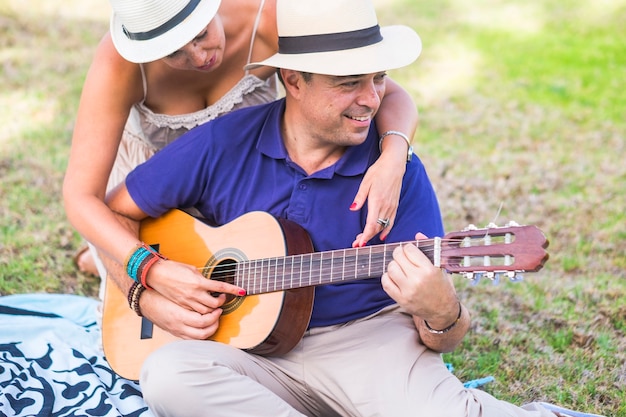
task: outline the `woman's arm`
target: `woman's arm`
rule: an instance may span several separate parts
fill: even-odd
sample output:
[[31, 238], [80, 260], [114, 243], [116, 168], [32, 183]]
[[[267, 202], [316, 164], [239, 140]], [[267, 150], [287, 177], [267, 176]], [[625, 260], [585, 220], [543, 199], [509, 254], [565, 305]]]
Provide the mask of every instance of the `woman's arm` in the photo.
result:
[[[141, 314], [163, 329], [178, 337], [190, 339], [206, 339], [217, 330], [222, 306], [226, 300], [226, 294], [243, 296], [246, 292], [241, 288], [219, 280], [207, 279], [193, 266], [170, 260], [160, 259], [150, 267], [146, 267], [146, 277], [140, 280], [150, 288], [143, 291], [139, 300]], [[121, 183], [106, 196], [106, 203], [117, 218], [118, 224], [121, 228], [117, 240], [119, 251], [124, 260], [120, 262], [106, 256], [102, 257], [110, 277], [120, 288], [124, 294], [128, 294], [133, 281], [127, 273], [125, 262], [129, 260], [142, 243], [139, 239], [139, 231], [140, 221], [148, 216], [136, 204], [127, 190], [125, 183]]]
[[119, 237], [124, 235], [124, 231], [109, 208], [105, 205], [104, 200], [107, 184], [117, 153], [122, 134], [131, 106], [143, 97], [143, 90], [139, 66], [125, 60], [117, 53], [107, 33], [100, 43], [86, 78], [83, 88], [73, 135], [70, 156], [63, 187], [63, 195], [66, 213], [70, 222], [84, 238], [115, 259], [123, 259], [124, 254], [120, 244]]
[[[386, 90], [379, 110], [375, 118], [379, 136], [385, 135], [380, 144], [382, 153], [378, 160], [368, 170], [361, 184], [350, 209], [354, 211], [361, 209], [367, 199], [368, 205], [368, 213], [365, 227], [362, 233], [357, 236], [353, 244], [354, 248], [363, 246], [380, 231], [380, 237], [384, 240], [393, 226], [397, 210], [402, 183], [402, 179], [406, 169], [407, 158], [412, 151], [406, 139], [396, 133], [386, 134], [384, 132], [399, 132], [411, 141], [417, 128], [418, 120], [418, 114], [416, 106], [407, 92], [390, 78], [386, 78]], [[380, 219], [389, 219], [389, 225], [384, 228], [376, 221]]]

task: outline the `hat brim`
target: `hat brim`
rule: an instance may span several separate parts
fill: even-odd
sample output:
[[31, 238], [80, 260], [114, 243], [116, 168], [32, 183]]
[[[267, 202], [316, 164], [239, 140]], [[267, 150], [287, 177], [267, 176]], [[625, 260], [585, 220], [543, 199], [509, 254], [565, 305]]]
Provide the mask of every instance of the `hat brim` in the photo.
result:
[[134, 63], [144, 63], [158, 60], [167, 56], [180, 49], [200, 33], [209, 23], [215, 16], [220, 5], [220, 1], [212, 0], [202, 0], [188, 17], [176, 26], [165, 33], [152, 39], [139, 41], [130, 39], [124, 34], [122, 23], [117, 15], [113, 11], [110, 21], [110, 31], [113, 43], [117, 50], [124, 59]]
[[409, 65], [419, 57], [422, 49], [421, 39], [415, 31], [407, 26], [395, 25], [380, 28], [383, 40], [378, 43], [359, 48], [335, 51], [295, 54], [282, 54], [278, 53], [263, 61], [247, 64], [245, 70], [266, 66], [326, 75], [341, 76], [368, 74], [400, 68]]

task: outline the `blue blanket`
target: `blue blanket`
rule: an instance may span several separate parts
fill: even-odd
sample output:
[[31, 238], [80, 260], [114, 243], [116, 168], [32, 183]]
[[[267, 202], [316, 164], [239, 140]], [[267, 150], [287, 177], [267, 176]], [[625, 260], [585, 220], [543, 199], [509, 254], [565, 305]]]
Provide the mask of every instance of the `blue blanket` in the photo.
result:
[[79, 296], [55, 294], [26, 294], [0, 297], [0, 416], [15, 416], [60, 417], [64, 416], [153, 417], [142, 397], [137, 383], [119, 377], [111, 369], [103, 356], [98, 311], [99, 301]]
[[[43, 417], [88, 416], [121, 417], [153, 417], [142, 398], [139, 386], [136, 382], [120, 378], [108, 365], [101, 349], [101, 335], [98, 310], [100, 302], [93, 299], [73, 295], [51, 294], [26, 294], [0, 297], [0, 417]], [[475, 388], [492, 381], [492, 376], [464, 383], [466, 387]]]

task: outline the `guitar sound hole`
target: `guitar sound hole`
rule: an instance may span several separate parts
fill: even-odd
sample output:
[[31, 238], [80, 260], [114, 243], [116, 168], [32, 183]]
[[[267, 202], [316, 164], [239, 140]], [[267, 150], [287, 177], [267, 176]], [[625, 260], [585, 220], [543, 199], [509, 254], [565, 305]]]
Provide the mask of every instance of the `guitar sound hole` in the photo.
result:
[[[217, 264], [214, 268], [211, 274], [211, 279], [220, 281], [235, 285], [235, 274], [237, 261], [230, 259], [224, 259]], [[227, 304], [237, 297], [230, 294], [226, 294], [226, 304]], [[212, 296], [218, 296], [220, 293], [213, 293]]]

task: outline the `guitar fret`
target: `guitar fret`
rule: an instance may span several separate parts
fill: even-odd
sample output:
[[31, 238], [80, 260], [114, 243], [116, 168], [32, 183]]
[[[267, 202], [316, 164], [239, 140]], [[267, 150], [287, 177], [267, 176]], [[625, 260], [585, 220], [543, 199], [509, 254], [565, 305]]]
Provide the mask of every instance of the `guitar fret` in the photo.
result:
[[291, 265], [290, 282], [290, 288], [293, 288], [294, 271], [295, 269], [295, 258], [293, 258], [292, 261]]
[[354, 255], [354, 279], [358, 278], [357, 277], [358, 271], [358, 257], [359, 249], [356, 249]]
[[266, 277], [265, 268], [265, 258], [258, 260], [259, 265], [258, 272], [259, 277], [258, 280], [258, 284], [259, 292], [263, 294], [266, 290], [266, 288], [264, 288], [265, 281], [264, 280], [265, 275]]
[[[273, 277], [273, 279], [268, 279], [268, 291], [274, 291], [277, 289], [276, 276], [276, 271], [277, 267], [276, 262], [276, 258], [268, 260], [268, 277]], [[270, 289], [270, 284], [274, 285]]]
[[277, 277], [278, 271], [278, 258], [274, 258], [274, 281], [273, 279], [274, 285], [274, 291], [276, 291], [278, 289], [277, 285], [276, 285], [278, 281]]
[[287, 259], [284, 259], [283, 262], [282, 280], [282, 288], [285, 288], [285, 275]]
[[262, 293], [262, 260], [259, 259], [254, 261], [254, 287], [257, 293]]
[[255, 277], [256, 273], [256, 269], [255, 267], [256, 261], [254, 261], [249, 264], [249, 269], [248, 274], [250, 282], [252, 292], [254, 293], [258, 293], [256, 287], [256, 282]]
[[245, 262], [240, 262], [236, 264], [235, 276], [235, 280], [234, 284], [243, 288], [247, 290], [248, 289], [246, 284], [245, 269]]
[[260, 259], [256, 261], [255, 282], [255, 287], [258, 288], [258, 292], [263, 294], [263, 279], [262, 281], [263, 273], [263, 259]]
[[259, 293], [263, 293], [263, 259], [261, 259], [257, 261], [257, 268], [255, 273], [255, 277], [259, 277], [255, 279], [255, 287], [258, 288]]
[[256, 261], [248, 261], [248, 284], [250, 287], [247, 291], [251, 294], [256, 294], [256, 292], [254, 289], [254, 274], [255, 270], [252, 264]]
[[259, 261], [257, 260], [255, 260], [254, 271], [254, 287], [256, 292], [258, 293], [262, 292], [260, 290], [260, 286], [257, 285], [258, 278], [261, 278], [259, 277], [258, 276], [258, 265]]
[[387, 248], [385, 243], [382, 247], [383, 253], [382, 271], [383, 275], [386, 271], [387, 262], [386, 260]]
[[248, 266], [248, 262], [246, 262], [242, 264], [238, 264], [238, 266], [241, 265], [241, 271], [240, 278], [241, 280], [239, 285], [243, 288], [247, 290], [245, 291], [248, 292], [249, 290], [249, 286], [247, 282], [246, 269], [247, 264]]
[[299, 278], [298, 287], [301, 287], [302, 285], [302, 277], [304, 261], [304, 255], [301, 255], [301, 260], [300, 271]]
[[271, 258], [270, 258], [263, 261], [262, 270], [262, 280], [261, 285], [265, 287], [265, 291], [267, 292], [271, 291], [270, 283], [270, 279], [267, 278], [271, 276]]
[[346, 249], [344, 249], [343, 252], [342, 273], [341, 271], [341, 280], [344, 280], [345, 278], [345, 265], [346, 253]]
[[311, 285], [311, 271], [313, 271], [313, 254], [310, 254], [309, 257], [309, 264], [310, 264], [309, 268], [308, 281], [308, 285]]
[[[271, 281], [272, 282], [268, 283], [268, 290], [274, 291], [277, 289], [276, 272], [277, 269], [276, 258], [275, 258], [268, 260], [268, 277], [272, 277], [274, 279], [267, 281]], [[270, 287], [270, 283], [272, 284], [271, 290]]]
[[250, 295], [253, 291], [253, 284], [251, 276], [251, 260], [250, 262], [249, 260], [244, 263], [243, 272], [244, 279], [247, 283], [246, 292]]
[[267, 260], [268, 259], [264, 258], [259, 261], [260, 265], [259, 270], [259, 279], [258, 284], [260, 293], [264, 293], [268, 291], [267, 290], [265, 278], [267, 275], [266, 268], [266, 264]]
[[320, 283], [322, 282], [323, 270], [323, 260], [322, 262], [323, 257], [323, 253], [320, 253], [319, 256], [319, 272], [318, 283]]
[[304, 255], [300, 255], [299, 258], [299, 262], [298, 267], [299, 265], [298, 273], [295, 280], [294, 287], [298, 287], [301, 285], [302, 275], [302, 271], [304, 267]]
[[249, 280], [250, 274], [250, 262], [245, 262], [243, 267], [242, 270], [242, 278], [243, 282], [242, 283], [242, 287], [245, 283], [244, 289], [245, 288], [247, 293], [251, 293], [252, 289], [250, 285], [250, 278]]
[[270, 284], [270, 279], [266, 278], [271, 276], [271, 272], [270, 268], [271, 264], [271, 258], [263, 260], [262, 263], [262, 278], [261, 283], [262, 287], [266, 287], [265, 288], [266, 293], [271, 291]]
[[246, 291], [248, 294], [252, 293], [253, 289], [252, 288], [250, 276], [250, 260], [246, 261], [245, 260], [242, 270], [243, 281], [246, 282], [247, 286], [245, 287]]

